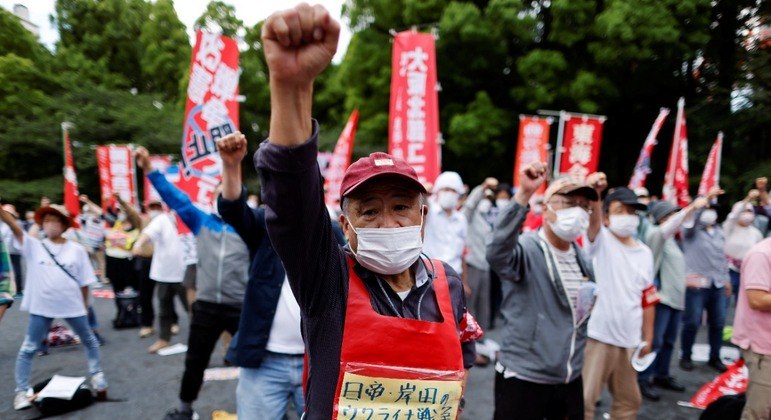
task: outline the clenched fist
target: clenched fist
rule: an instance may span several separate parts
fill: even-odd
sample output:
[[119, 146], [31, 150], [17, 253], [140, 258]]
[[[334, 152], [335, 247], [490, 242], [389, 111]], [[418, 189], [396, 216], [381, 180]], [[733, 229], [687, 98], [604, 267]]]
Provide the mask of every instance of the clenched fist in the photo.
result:
[[263, 47], [272, 82], [306, 85], [312, 82], [316, 76], [324, 70], [331, 61], [337, 49], [340, 27], [339, 23], [332, 18], [327, 10], [321, 5], [310, 6], [305, 2], [293, 8], [275, 13], [268, 18], [262, 29]]
[[241, 132], [237, 131], [224, 137], [223, 137], [217, 141], [217, 147], [224, 166], [239, 166], [247, 152], [247, 142], [245, 137]]

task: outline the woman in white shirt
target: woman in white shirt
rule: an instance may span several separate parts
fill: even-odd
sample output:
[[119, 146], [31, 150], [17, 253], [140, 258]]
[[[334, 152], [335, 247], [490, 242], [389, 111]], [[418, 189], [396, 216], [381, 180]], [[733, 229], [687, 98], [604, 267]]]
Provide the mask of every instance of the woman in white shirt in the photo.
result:
[[742, 260], [751, 247], [763, 239], [763, 235], [753, 224], [755, 217], [754, 207], [752, 206], [751, 201], [756, 199], [760, 196], [758, 190], [751, 190], [745, 199], [734, 204], [731, 211], [723, 225], [723, 230], [726, 238], [724, 247], [724, 251], [729, 263], [729, 274], [731, 279], [733, 295], [736, 303], [738, 297], [738, 293], [740, 284], [740, 269]]
[[[106, 394], [107, 382], [101, 369], [99, 343], [88, 323], [87, 312], [88, 285], [97, 281], [86, 250], [81, 245], [63, 238], [62, 234], [72, 223], [69, 213], [63, 206], [51, 205], [39, 208], [35, 215], [35, 220], [46, 234], [46, 239], [41, 240], [31, 237], [15, 224], [11, 226], [15, 240], [26, 262], [27, 282], [21, 309], [30, 312], [30, 320], [25, 338], [17, 355], [15, 376], [16, 382], [14, 409], [19, 410], [30, 407], [31, 390], [29, 382], [33, 358], [37, 349], [47, 334], [54, 318], [64, 318], [80, 338], [86, 350], [91, 384], [99, 397], [104, 398]], [[0, 218], [4, 221], [11, 220], [11, 215], [0, 209]]]

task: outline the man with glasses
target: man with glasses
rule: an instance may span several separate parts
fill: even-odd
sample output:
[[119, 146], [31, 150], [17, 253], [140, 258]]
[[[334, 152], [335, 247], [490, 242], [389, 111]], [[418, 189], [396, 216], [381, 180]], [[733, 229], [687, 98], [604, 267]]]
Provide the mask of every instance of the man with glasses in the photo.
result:
[[637, 382], [637, 374], [630, 361], [637, 348], [641, 348], [639, 355], [643, 357], [651, 352], [655, 310], [658, 297], [653, 283], [654, 271], [653, 255], [650, 248], [635, 238], [640, 222], [638, 212], [647, 208], [629, 188], [620, 187], [611, 190], [605, 199], [601, 209], [599, 202], [593, 205], [593, 218], [599, 218], [602, 213], [603, 225], [598, 229], [589, 229], [585, 249], [592, 262], [597, 285], [597, 301], [588, 326], [588, 335], [583, 370], [585, 419], [594, 419], [595, 405], [606, 383], [613, 398], [610, 416], [614, 419], [635, 419], [642, 401]]
[[606, 184], [604, 173], [593, 174], [587, 180], [592, 187], [575, 178], [558, 179], [546, 190], [543, 202], [544, 225], [540, 230], [519, 235], [529, 209], [528, 202], [546, 178], [546, 164], [535, 162], [523, 169], [520, 186], [511, 203], [501, 210], [487, 253], [489, 265], [501, 278], [503, 295], [501, 311], [504, 319], [503, 340], [500, 359], [496, 366], [495, 395], [495, 419], [529, 419], [558, 418], [579, 419], [583, 417], [582, 369], [587, 330], [586, 323], [592, 304], [593, 288], [587, 264], [575, 240], [587, 229], [596, 232], [600, 227], [599, 213], [590, 215], [593, 202], [598, 202], [599, 194]]

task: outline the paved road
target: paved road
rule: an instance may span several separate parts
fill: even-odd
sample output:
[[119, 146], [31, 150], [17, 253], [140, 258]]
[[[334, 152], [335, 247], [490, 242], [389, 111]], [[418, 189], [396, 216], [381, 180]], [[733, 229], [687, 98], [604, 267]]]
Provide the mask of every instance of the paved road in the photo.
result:
[[[183, 368], [184, 355], [160, 356], [147, 354], [146, 350], [154, 338], [139, 339], [135, 329], [115, 331], [109, 322], [115, 314], [112, 300], [95, 299], [95, 309], [102, 326], [101, 331], [108, 341], [102, 348], [103, 366], [110, 382], [109, 397], [120, 401], [98, 403], [79, 412], [59, 417], [63, 419], [162, 419], [165, 412], [176, 405]], [[0, 374], [5, 379], [0, 382], [0, 419], [7, 420], [36, 418], [39, 414], [33, 409], [17, 412], [12, 409], [15, 356], [24, 334], [28, 319], [27, 314], [19, 311], [17, 303], [0, 322]], [[684, 395], [662, 391], [663, 400], [656, 403], [645, 402], [639, 418], [661, 420], [698, 418], [698, 410], [676, 406], [677, 400], [687, 400], [696, 389], [715, 375], [710, 368], [700, 366], [693, 372], [687, 374], [674, 367], [673, 372], [689, 389]], [[86, 364], [82, 346], [64, 348], [53, 348], [48, 356], [36, 357], [33, 363], [32, 382], [36, 383], [57, 374], [79, 376], [86, 374]], [[467, 409], [463, 414], [462, 419], [491, 419], [493, 408], [493, 367], [473, 368], [467, 391]], [[235, 413], [235, 380], [227, 381], [205, 382], [195, 407], [203, 419], [209, 419], [213, 410], [220, 409]], [[184, 342], [187, 335], [187, 318], [179, 306], [181, 332], [173, 342]], [[218, 347], [209, 367], [223, 367], [222, 350]], [[606, 394], [597, 418], [609, 408], [609, 398]], [[493, 330], [487, 335], [496, 340], [500, 330]], [[705, 342], [704, 337], [700, 336], [698, 342]]]

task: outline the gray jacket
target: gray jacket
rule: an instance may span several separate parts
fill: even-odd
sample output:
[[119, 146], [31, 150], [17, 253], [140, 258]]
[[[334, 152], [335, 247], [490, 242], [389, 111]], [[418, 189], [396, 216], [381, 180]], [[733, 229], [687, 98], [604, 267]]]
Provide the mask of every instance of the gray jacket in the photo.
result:
[[[500, 362], [507, 371], [512, 373], [519, 379], [542, 384], [556, 384], [572, 382], [581, 375], [587, 332], [586, 319], [575, 326], [573, 311], [557, 269], [555, 260], [547, 243], [535, 233], [520, 234], [528, 209], [513, 201], [500, 214], [494, 230], [492, 242], [487, 246], [487, 259], [492, 270], [498, 274], [502, 282], [503, 298], [501, 310], [504, 319], [502, 348]], [[588, 278], [590, 273], [582, 251], [574, 244], [579, 265]]]

